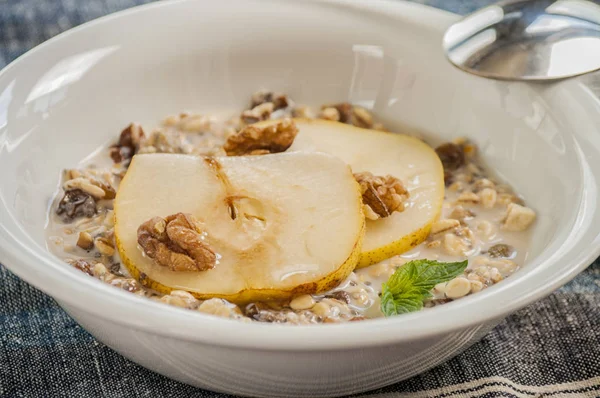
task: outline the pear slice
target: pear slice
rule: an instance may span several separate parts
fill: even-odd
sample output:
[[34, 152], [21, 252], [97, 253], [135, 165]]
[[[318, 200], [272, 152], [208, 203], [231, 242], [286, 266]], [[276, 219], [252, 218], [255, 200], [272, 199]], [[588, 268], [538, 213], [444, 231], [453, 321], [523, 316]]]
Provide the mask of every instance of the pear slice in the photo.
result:
[[444, 195], [444, 175], [443, 168], [438, 156], [432, 148], [418, 139], [406, 135], [365, 129], [332, 121], [296, 119], [299, 132], [293, 144], [287, 151], [316, 151], [332, 154], [350, 165], [354, 173], [367, 171], [380, 176], [390, 175], [400, 179], [408, 190], [410, 197], [403, 212], [394, 212], [391, 216], [373, 221], [367, 219], [367, 228], [360, 261], [358, 267], [371, 265], [407, 251], [416, 246], [427, 238], [432, 224], [440, 216]]
[[[348, 276], [356, 266], [360, 254], [365, 225], [359, 188], [349, 167], [337, 158], [327, 154], [297, 152], [271, 155], [213, 158], [168, 154], [135, 155], [118, 192], [115, 201], [115, 237], [122, 260], [134, 277], [141, 279], [148, 286], [164, 293], [174, 290], [186, 290], [201, 299], [220, 297], [238, 303], [254, 301], [286, 299], [298, 294], [323, 292], [336, 286]], [[137, 228], [152, 217], [166, 217], [180, 212], [190, 214], [197, 220], [205, 236], [205, 242], [217, 255], [217, 264], [212, 270], [190, 272], [172, 271], [144, 255], [137, 242]]]

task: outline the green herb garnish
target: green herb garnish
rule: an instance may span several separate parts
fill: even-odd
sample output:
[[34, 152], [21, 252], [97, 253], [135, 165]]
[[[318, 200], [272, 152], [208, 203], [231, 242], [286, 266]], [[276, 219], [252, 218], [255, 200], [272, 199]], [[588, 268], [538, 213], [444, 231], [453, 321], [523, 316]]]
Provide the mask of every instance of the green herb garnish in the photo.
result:
[[381, 310], [385, 316], [391, 316], [420, 310], [423, 306], [423, 301], [432, 296], [431, 291], [436, 284], [449, 281], [462, 274], [468, 265], [468, 261], [445, 263], [432, 260], [414, 260], [405, 264], [396, 270], [392, 276], [382, 285], [381, 304]]

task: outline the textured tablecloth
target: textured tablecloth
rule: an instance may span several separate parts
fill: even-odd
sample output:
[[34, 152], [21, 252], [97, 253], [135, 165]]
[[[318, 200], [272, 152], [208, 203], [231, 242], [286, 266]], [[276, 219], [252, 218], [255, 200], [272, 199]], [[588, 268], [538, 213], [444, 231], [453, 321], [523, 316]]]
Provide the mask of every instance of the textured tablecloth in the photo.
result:
[[[509, 317], [478, 343], [459, 356], [430, 371], [403, 382], [365, 395], [379, 398], [402, 397], [600, 397], [600, 261], [597, 261], [572, 282], [546, 299], [530, 306]], [[97, 341], [79, 326], [49, 297], [21, 281], [0, 265], [0, 397], [226, 397], [225, 395], [200, 390], [168, 379], [145, 369], [125, 359]], [[147, 0], [0, 0], [0, 68], [31, 48], [64, 30], [109, 13], [151, 1]], [[491, 3], [487, 0], [423, 0], [419, 2], [462, 14]]]

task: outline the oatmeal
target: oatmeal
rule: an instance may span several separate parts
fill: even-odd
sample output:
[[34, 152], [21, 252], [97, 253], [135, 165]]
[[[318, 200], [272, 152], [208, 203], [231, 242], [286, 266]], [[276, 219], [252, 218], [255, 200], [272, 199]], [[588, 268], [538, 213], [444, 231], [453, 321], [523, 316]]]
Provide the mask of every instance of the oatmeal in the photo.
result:
[[[145, 272], [131, 273], [121, 260], [115, 234], [115, 197], [135, 155], [172, 154], [255, 157], [267, 154], [289, 152], [293, 147], [299, 128], [290, 118], [319, 119], [380, 131], [386, 131], [368, 110], [347, 103], [327, 104], [315, 109], [295, 104], [287, 95], [263, 91], [252, 96], [248, 109], [228, 119], [185, 113], [167, 117], [158, 128], [151, 130], [136, 124], [129, 125], [118, 135], [116, 143], [88, 163], [63, 173], [60, 190], [52, 207], [47, 232], [49, 249], [72, 266], [90, 276], [121, 289], [160, 302], [194, 311], [245, 321], [303, 324], [333, 323], [368, 319], [393, 314], [435, 306], [479, 292], [509, 277], [525, 262], [531, 226], [535, 221], [535, 212], [506, 184], [494, 178], [479, 159], [476, 146], [464, 138], [446, 143], [434, 149], [443, 166], [444, 195], [440, 216], [426, 225], [424, 240], [410, 250], [377, 263], [346, 273], [343, 281], [328, 285], [328, 291], [288, 294], [282, 299], [228, 301], [222, 297], [200, 297], [185, 289], [173, 288], [163, 292]], [[136, 225], [137, 250], [156, 267], [183, 275], [198, 275], [212, 272], [221, 268], [222, 257], [210, 245], [218, 239], [204, 231], [204, 221], [184, 212], [173, 214], [154, 214]], [[412, 180], [393, 175], [375, 174], [370, 170], [352, 169], [362, 197], [362, 213], [367, 220], [367, 230], [374, 223], [392, 223], [398, 215], [407, 212], [407, 218], [422, 198]], [[437, 267], [445, 273], [439, 283], [432, 279], [427, 292], [422, 292], [414, 308], [394, 307], [393, 298], [399, 288], [391, 282], [410, 267]], [[265, 204], [234, 194], [231, 198], [229, 217], [241, 225], [249, 236], [262, 239], [267, 224]], [[280, 119], [279, 123], [264, 125], [264, 121]]]

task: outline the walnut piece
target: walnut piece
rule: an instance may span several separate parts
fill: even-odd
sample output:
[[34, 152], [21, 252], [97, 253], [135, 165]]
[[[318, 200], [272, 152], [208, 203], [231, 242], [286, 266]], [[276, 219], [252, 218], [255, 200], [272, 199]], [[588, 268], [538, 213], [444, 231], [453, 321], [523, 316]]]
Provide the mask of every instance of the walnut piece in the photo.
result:
[[[345, 103], [334, 104], [330, 105], [324, 105], [321, 111], [325, 113], [320, 117], [330, 120], [338, 121], [342, 123], [352, 124], [353, 106], [349, 103], [345, 102]], [[336, 114], [330, 109], [334, 109], [338, 112]], [[335, 115], [335, 118], [332, 117]]]
[[288, 107], [291, 102], [287, 96], [283, 94], [276, 94], [269, 91], [262, 90], [257, 92], [252, 95], [251, 100], [250, 110], [256, 107], [265, 103], [273, 103], [274, 110], [284, 109]]
[[155, 217], [142, 224], [137, 230], [138, 242], [147, 256], [155, 260], [159, 265], [167, 267], [171, 270], [179, 272], [185, 271], [189, 272], [204, 271], [214, 268], [216, 264], [216, 255], [203, 241], [201, 232], [195, 219], [190, 214], [178, 213], [165, 218]]
[[[326, 105], [321, 108], [321, 112], [319, 116], [322, 119], [341, 122], [342, 123], [350, 124], [355, 126], [369, 129], [375, 127], [372, 114], [365, 109], [346, 102], [343, 103]], [[377, 124], [378, 129], [382, 128], [382, 124]]]
[[121, 132], [118, 143], [110, 147], [110, 155], [114, 162], [117, 163], [125, 162], [131, 159], [135, 154], [139, 148], [141, 140], [146, 136], [140, 125], [132, 123]]
[[366, 217], [372, 220], [390, 216], [394, 211], [401, 212], [404, 210], [404, 203], [409, 197], [409, 193], [399, 179], [389, 175], [384, 177], [376, 176], [369, 172], [363, 172], [359, 173], [355, 173], [354, 176], [361, 188], [362, 197], [365, 208]]
[[74, 260], [71, 259], [67, 260], [67, 264], [68, 263], [75, 268], [91, 276], [94, 276], [94, 267], [97, 263], [98, 262], [81, 259]]
[[291, 119], [285, 119], [278, 123], [263, 127], [251, 126], [247, 126], [238, 133], [229, 137], [224, 146], [224, 149], [229, 156], [254, 155], [283, 152], [291, 146], [298, 132], [296, 125]]
[[83, 232], [83, 231], [79, 233], [78, 239], [76, 245], [81, 248], [85, 250], [91, 250], [94, 246], [94, 241], [92, 237], [88, 232]]
[[90, 218], [95, 215], [97, 211], [95, 199], [89, 194], [79, 189], [74, 189], [66, 191], [57, 208], [56, 213], [58, 215], [62, 218], [64, 222], [72, 222], [75, 218], [84, 217]]
[[266, 102], [256, 106], [250, 110], [244, 110], [240, 116], [241, 120], [246, 124], [251, 124], [269, 119], [276, 108], [272, 102]]

